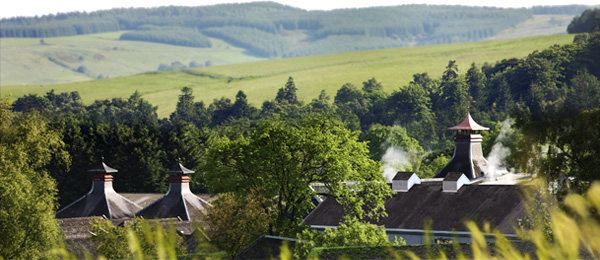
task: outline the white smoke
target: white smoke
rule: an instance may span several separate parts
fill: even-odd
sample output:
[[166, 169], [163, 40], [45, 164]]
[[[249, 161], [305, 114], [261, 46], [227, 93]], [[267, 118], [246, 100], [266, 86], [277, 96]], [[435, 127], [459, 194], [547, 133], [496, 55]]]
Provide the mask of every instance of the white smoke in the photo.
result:
[[411, 167], [411, 156], [410, 152], [405, 151], [398, 147], [392, 146], [387, 149], [385, 153], [382, 157], [382, 164], [383, 164], [382, 168], [384, 177], [389, 181], [391, 181], [398, 171], [405, 171]]
[[504, 165], [504, 159], [510, 155], [510, 149], [504, 146], [501, 141], [508, 135], [512, 133], [511, 124], [512, 126], [512, 120], [508, 119], [503, 122], [501, 130], [499, 134], [495, 140], [491, 151], [488, 156], [487, 161], [488, 161], [486, 173], [486, 181], [495, 181], [500, 176], [509, 172]]

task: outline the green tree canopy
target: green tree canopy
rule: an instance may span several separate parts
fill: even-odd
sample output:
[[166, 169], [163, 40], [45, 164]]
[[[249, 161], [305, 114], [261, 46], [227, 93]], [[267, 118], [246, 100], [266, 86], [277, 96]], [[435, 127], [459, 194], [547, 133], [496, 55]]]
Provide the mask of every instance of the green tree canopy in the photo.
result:
[[568, 25], [567, 32], [570, 33], [579, 33], [600, 32], [600, 9], [596, 8], [592, 9], [588, 9], [584, 11], [581, 15], [574, 17], [570, 24]]
[[[380, 163], [368, 159], [368, 151], [365, 144], [357, 141], [359, 134], [345, 129], [341, 122], [317, 115], [310, 115], [296, 120], [267, 119], [259, 123], [255, 132], [248, 137], [241, 137], [235, 140], [223, 139], [208, 150], [202, 169], [205, 175], [211, 193], [232, 192], [239, 195], [244, 195], [254, 190], [258, 191], [267, 200], [260, 206], [273, 219], [269, 229], [269, 234], [285, 234], [288, 230], [297, 228], [297, 224], [301, 221], [306, 211], [314, 207], [311, 199], [317, 194], [334, 198], [343, 205], [347, 215], [361, 218], [366, 217], [375, 219], [385, 214], [382, 207], [386, 197], [391, 195], [390, 187], [386, 185], [380, 170]], [[328, 192], [318, 193], [309, 186], [314, 183], [322, 183]]]
[[10, 104], [5, 100], [0, 100], [0, 258], [11, 259], [36, 259], [44, 256], [45, 252], [55, 246], [60, 239], [58, 224], [54, 216], [56, 208], [56, 182], [45, 172], [45, 166], [52, 160], [61, 160], [69, 162], [69, 156], [63, 149], [64, 144], [59, 133], [50, 128], [47, 121], [36, 111], [23, 114], [16, 114], [10, 110]]

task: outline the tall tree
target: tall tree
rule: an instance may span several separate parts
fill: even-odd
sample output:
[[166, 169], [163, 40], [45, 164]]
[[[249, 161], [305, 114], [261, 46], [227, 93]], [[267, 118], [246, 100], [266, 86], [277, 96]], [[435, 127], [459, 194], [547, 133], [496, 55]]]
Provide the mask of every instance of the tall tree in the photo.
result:
[[285, 101], [286, 102], [293, 105], [298, 103], [299, 102], [297, 96], [297, 88], [295, 85], [293, 78], [290, 76], [287, 81], [284, 87], [280, 88], [275, 99], [275, 101], [281, 103]]
[[431, 109], [431, 101], [427, 93], [423, 87], [411, 82], [409, 85], [393, 93], [387, 100], [387, 110], [391, 123], [397, 124], [403, 127], [408, 131], [409, 135], [416, 138], [420, 141], [426, 143], [430, 141], [434, 138], [434, 115]]
[[328, 196], [336, 199], [343, 205], [348, 215], [360, 218], [376, 218], [384, 214], [383, 205], [385, 198], [392, 193], [385, 183], [378, 163], [368, 158], [368, 151], [365, 144], [357, 141], [358, 134], [350, 132], [342, 126], [341, 122], [329, 119], [322, 116], [313, 115], [295, 121], [270, 119], [261, 122], [255, 132], [247, 138], [241, 137], [235, 140], [224, 139], [208, 150], [202, 169], [206, 177], [211, 193], [232, 192], [239, 195], [247, 194], [253, 190], [257, 190], [266, 201], [260, 206], [272, 219], [269, 234], [280, 234], [293, 233], [306, 212], [315, 206], [311, 200], [317, 193], [309, 186], [313, 183], [320, 183], [326, 187], [328, 192], [320, 195]]
[[182, 88], [176, 108], [174, 112], [170, 116], [170, 120], [172, 124], [176, 124], [180, 121], [186, 121], [194, 124], [199, 127], [209, 126], [211, 122], [211, 117], [209, 112], [202, 101], [198, 102], [194, 102], [193, 89], [187, 86]]
[[457, 65], [455, 60], [450, 60], [448, 63], [447, 67], [446, 65], [446, 69], [443, 73], [442, 78], [443, 81], [449, 81], [457, 78], [458, 76], [458, 65]]
[[485, 74], [482, 73], [478, 66], [474, 63], [472, 63], [470, 68], [466, 71], [465, 77], [468, 88], [469, 95], [474, 102], [470, 106], [475, 109], [479, 111], [481, 107], [484, 107], [485, 101], [486, 85], [486, 81]]
[[0, 103], [0, 258], [11, 259], [35, 259], [44, 257], [46, 252], [54, 246], [61, 239], [57, 222], [54, 216], [56, 208], [56, 182], [46, 173], [45, 166], [53, 159], [69, 160], [68, 154], [63, 150], [64, 144], [59, 133], [48, 126], [48, 122], [36, 111], [24, 114], [16, 114], [10, 111], [10, 105], [4, 98]]

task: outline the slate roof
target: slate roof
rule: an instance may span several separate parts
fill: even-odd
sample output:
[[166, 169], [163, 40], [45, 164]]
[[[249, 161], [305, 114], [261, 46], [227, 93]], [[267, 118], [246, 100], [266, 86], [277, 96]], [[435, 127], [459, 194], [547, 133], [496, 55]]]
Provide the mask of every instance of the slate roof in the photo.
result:
[[[208, 207], [212, 207], [210, 203], [192, 193], [189, 188], [189, 182], [169, 182], [169, 191], [162, 197], [135, 213], [135, 215], [147, 218], [176, 218], [178, 217], [183, 220], [192, 220], [201, 218], [201, 216], [205, 214]], [[184, 179], [189, 180], [189, 177]]]
[[87, 194], [55, 213], [57, 218], [71, 218], [78, 217], [101, 216], [103, 215], [111, 219], [118, 218], [123, 218], [132, 216], [135, 212], [141, 209], [141, 207], [124, 197], [115, 192], [112, 186], [112, 182], [94, 181], [92, 185], [92, 189]]
[[[119, 194], [135, 203], [143, 208], [149, 205], [163, 197], [166, 194], [162, 193], [119, 193]], [[212, 201], [218, 198], [216, 197], [218, 196], [212, 196], [209, 194], [203, 193], [199, 193], [194, 195], [210, 203]]]
[[412, 172], [397, 172], [397, 173], [393, 178], [393, 180], [409, 180], [412, 175], [416, 173]]
[[[502, 232], [509, 234], [514, 234], [511, 224], [516, 224], [518, 218], [524, 217], [524, 209], [519, 196], [519, 187], [515, 185], [464, 185], [455, 193], [442, 192], [442, 186], [438, 183], [415, 184], [408, 192], [400, 192], [395, 194], [384, 203], [388, 216], [372, 223], [388, 228], [409, 229], [424, 229], [425, 220], [429, 219], [433, 220], [432, 230], [445, 230], [468, 231], [463, 222], [467, 220], [474, 220], [480, 227], [487, 221]], [[327, 199], [308, 215], [302, 224], [309, 225], [337, 226], [343, 214], [342, 206], [332, 199]]]
[[462, 172], [450, 172], [444, 177], [444, 181], [458, 181], [463, 174]]
[[191, 193], [177, 194], [168, 194], [134, 214], [146, 218], [174, 218], [178, 217], [184, 220], [189, 220], [198, 219], [205, 214], [207, 208], [210, 207], [210, 203], [202, 199]]

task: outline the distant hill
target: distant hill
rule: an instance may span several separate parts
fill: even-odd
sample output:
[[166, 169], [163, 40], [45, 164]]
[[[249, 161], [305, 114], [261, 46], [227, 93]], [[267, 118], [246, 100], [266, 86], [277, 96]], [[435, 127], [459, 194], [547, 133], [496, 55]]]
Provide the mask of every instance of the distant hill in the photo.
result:
[[120, 41], [119, 37], [127, 31], [116, 32], [47, 38], [0, 38], [1, 43], [0, 54], [0, 85], [9, 85], [34, 84], [41, 85], [85, 81], [104, 78], [111, 78], [164, 69], [175, 69], [214, 66], [258, 61], [266, 59], [246, 54], [246, 50], [233, 46], [215, 38], [211, 38], [211, 48], [198, 48], [139, 41]]
[[577, 5], [512, 9], [485, 7], [422, 5], [410, 5], [333, 10], [329, 11], [308, 11], [272, 2], [255, 2], [250, 3], [192, 7], [123, 8], [85, 13], [75, 12], [31, 18], [20, 17], [0, 20], [0, 37], [27, 37], [40, 38], [70, 36], [126, 30], [130, 31], [120, 36], [120, 40], [154, 42], [202, 48], [211, 48], [211, 40], [207, 36], [219, 39], [245, 50], [253, 56], [268, 58], [295, 57], [362, 50], [475, 41], [487, 39], [512, 28], [538, 14], [579, 15], [587, 6]]
[[158, 106], [159, 117], [166, 117], [173, 111], [182, 87], [187, 86], [193, 89], [197, 100], [209, 103], [222, 97], [233, 99], [239, 90], [243, 90], [252, 104], [260, 106], [263, 101], [274, 99], [278, 88], [284, 85], [288, 77], [292, 76], [298, 88], [298, 96], [306, 102], [318, 97], [321, 90], [333, 97], [338, 89], [347, 82], [361, 87], [362, 82], [374, 77], [383, 84], [384, 90], [390, 93], [408, 84], [414, 74], [426, 72], [433, 78], [439, 78], [449, 60], [456, 60], [460, 74], [464, 73], [473, 61], [480, 66], [486, 62], [494, 63], [503, 59], [524, 57], [535, 50], [541, 50], [553, 45], [571, 43], [575, 35], [560, 35], [556, 36], [532, 37], [514, 39], [404, 48], [397, 48], [284, 59], [280, 59], [230, 65], [183, 70], [152, 72], [125, 77], [119, 77], [75, 83], [50, 85], [46, 86], [34, 85], [2, 86], [0, 94], [13, 93], [12, 100], [31, 93], [42, 95], [53, 89], [58, 93], [63, 92], [78, 91], [85, 103], [90, 103], [97, 99], [104, 99], [118, 97], [127, 97], [137, 90], [154, 105]]
[[193, 7], [169, 7], [116, 9], [87, 13], [70, 13], [37, 17], [23, 17], [0, 20], [0, 85], [36, 84], [43, 85], [117, 77], [159, 70], [174, 70], [250, 62], [273, 58], [315, 55], [363, 50], [457, 42], [515, 38], [533, 36], [563, 34], [572, 18], [584, 10], [587, 6], [574, 5], [517, 9], [451, 6], [410, 5], [380, 8], [343, 9], [330, 11], [307, 11], [269, 2]]

